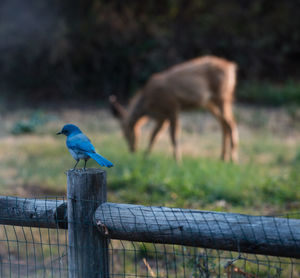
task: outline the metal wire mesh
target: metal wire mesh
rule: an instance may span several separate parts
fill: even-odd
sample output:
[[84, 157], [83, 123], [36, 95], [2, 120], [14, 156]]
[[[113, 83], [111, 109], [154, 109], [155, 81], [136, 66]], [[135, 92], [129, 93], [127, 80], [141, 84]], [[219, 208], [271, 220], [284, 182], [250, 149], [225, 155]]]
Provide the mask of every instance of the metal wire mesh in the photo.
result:
[[[0, 277], [67, 277], [68, 273], [67, 264], [68, 237], [67, 230], [56, 228], [44, 228], [48, 224], [50, 227], [49, 218], [52, 217], [49, 206], [49, 201], [55, 209], [64, 202], [64, 198], [58, 198], [32, 199], [31, 201], [26, 199], [20, 199], [16, 197], [2, 197], [0, 208], [0, 224], [14, 222], [18, 225], [0, 225]], [[41, 215], [41, 210], [46, 213]]]
[[208, 277], [298, 277], [300, 272], [300, 262], [294, 259], [257, 255], [217, 250], [184, 246], [146, 243], [140, 242], [118, 241], [113, 240], [110, 245], [110, 268], [112, 277]]
[[[242, 252], [225, 251], [218, 249], [194, 247], [185, 245], [154, 243], [149, 242], [111, 239], [112, 229], [108, 224], [109, 217], [106, 217], [107, 222], [101, 224], [109, 230], [102, 232], [107, 234], [108, 244], [109, 277], [189, 277], [300, 277], [300, 259], [253, 254]], [[27, 210], [23, 199], [15, 198], [15, 206], [4, 206], [2, 201], [0, 208], [0, 223], [6, 223], [0, 226], [0, 277], [68, 277], [68, 230], [59, 228], [64, 226], [57, 224], [56, 228], [45, 228], [45, 221], [49, 221], [49, 226], [53, 215], [50, 215], [48, 199], [36, 200], [44, 202], [48, 211], [47, 220], [36, 217], [41, 214], [36, 207], [35, 212]], [[127, 218], [120, 218], [114, 217], [114, 225], [121, 219], [124, 230], [129, 232], [130, 224]], [[281, 217], [289, 217], [287, 221], [287, 228], [292, 231], [292, 218], [300, 218], [300, 212], [292, 215], [282, 215]], [[24, 218], [21, 226], [7, 224], [7, 220], [12, 221], [17, 216], [19, 220]], [[144, 215], [145, 222], [148, 226], [149, 231], [153, 229], [147, 215]], [[26, 227], [26, 223], [35, 218], [35, 227]], [[174, 219], [170, 219], [166, 213], [168, 220], [164, 225], [174, 226]], [[207, 226], [211, 233], [214, 233], [212, 224], [207, 218]], [[252, 239], [256, 237], [256, 227], [252, 225]], [[137, 212], [134, 213], [136, 231], [138, 232]], [[62, 199], [56, 198], [57, 207], [61, 206]], [[294, 242], [300, 253], [299, 243], [295, 237]], [[270, 235], [266, 235], [271, 245], [273, 240]], [[282, 236], [278, 226], [278, 238]], [[245, 231], [244, 235], [245, 239], [250, 234]], [[154, 213], [156, 208], [148, 207]], [[246, 223], [240, 222], [241, 228]], [[174, 209], [174, 211], [185, 211], [180, 209]], [[169, 229], [170, 235], [175, 231]], [[222, 231], [220, 222], [220, 228], [217, 232]], [[270, 217], [275, 221], [276, 217]], [[158, 225], [160, 220], [156, 218]], [[226, 217], [222, 220], [226, 223]], [[157, 242], [161, 239], [153, 239]], [[123, 212], [119, 212], [121, 217]]]
[[67, 277], [67, 231], [58, 229], [37, 228], [25, 227], [19, 227], [8, 225], [0, 225], [0, 254], [1, 258], [0, 263], [0, 277]]

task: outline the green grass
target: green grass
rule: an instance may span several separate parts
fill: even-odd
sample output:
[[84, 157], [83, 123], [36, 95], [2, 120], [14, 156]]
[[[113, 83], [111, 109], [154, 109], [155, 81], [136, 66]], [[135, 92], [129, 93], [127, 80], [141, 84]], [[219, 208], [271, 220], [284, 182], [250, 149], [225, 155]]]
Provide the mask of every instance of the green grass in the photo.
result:
[[[162, 205], [176, 207], [233, 211], [242, 212], [273, 214], [299, 210], [300, 188], [299, 184], [300, 178], [300, 148], [295, 139], [292, 143], [286, 143], [284, 138], [285, 134], [281, 131], [275, 137], [268, 129], [270, 122], [269, 113], [261, 112], [261, 117], [266, 117], [264, 124], [256, 126], [249, 119], [256, 111], [244, 113], [239, 125], [241, 129], [240, 163], [236, 165], [218, 160], [220, 148], [220, 131], [215, 129], [215, 122], [209, 117], [207, 121], [211, 126], [202, 134], [190, 130], [186, 133], [184, 124], [181, 139], [183, 158], [182, 165], [177, 165], [172, 159], [167, 134], [163, 135], [156, 146], [154, 152], [146, 159], [142, 151], [132, 154], [128, 152], [126, 144], [116, 122], [109, 117], [104, 121], [97, 123], [90, 121], [88, 115], [81, 122], [82, 129], [87, 133], [100, 153], [115, 163], [115, 167], [108, 169], [108, 199], [113, 202], [129, 203], [149, 205]], [[64, 172], [74, 166], [74, 161], [66, 149], [64, 137], [55, 136], [55, 132], [61, 128], [62, 122], [69, 122], [61, 115], [56, 115], [57, 122], [51, 122], [37, 128], [36, 133], [31, 135], [5, 136], [0, 141], [0, 160], [2, 165], [0, 175], [0, 187], [3, 194], [9, 194], [25, 196], [58, 196], [65, 195], [66, 187], [66, 177]], [[193, 122], [194, 114], [183, 115], [183, 123], [189, 119]], [[94, 161], [88, 161], [88, 167], [98, 167]], [[147, 138], [143, 136], [141, 145], [143, 149]], [[236, 113], [245, 112], [244, 108]], [[89, 114], [92, 119], [97, 116]]]
[[117, 163], [116, 168], [109, 170], [109, 189], [117, 201], [125, 200], [126, 202], [135, 203], [162, 205], [181, 207], [191, 207], [198, 208], [207, 207], [213, 204], [215, 209], [218, 207], [218, 201], [223, 200], [229, 205], [235, 207], [252, 208], [254, 207], [261, 208], [267, 205], [277, 207], [282, 209], [289, 203], [299, 200], [300, 196], [299, 187], [300, 175], [294, 167], [285, 167], [283, 171], [273, 170], [276, 166], [280, 168], [281, 163], [263, 167], [254, 163], [250, 163], [239, 165], [224, 163], [218, 160], [212, 159], [183, 157], [183, 162], [181, 166], [176, 165], [170, 157], [156, 153], [146, 160], [141, 153], [133, 156], [114, 148], [114, 151], [107, 154]]

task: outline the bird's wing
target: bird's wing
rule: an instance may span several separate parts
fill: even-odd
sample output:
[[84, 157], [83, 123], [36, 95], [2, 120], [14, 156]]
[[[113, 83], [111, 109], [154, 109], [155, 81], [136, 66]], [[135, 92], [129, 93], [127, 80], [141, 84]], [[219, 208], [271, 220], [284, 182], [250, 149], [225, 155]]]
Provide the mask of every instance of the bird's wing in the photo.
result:
[[87, 136], [82, 133], [75, 135], [68, 138], [67, 141], [67, 147], [73, 150], [85, 152], [95, 152], [95, 148], [94, 147]]

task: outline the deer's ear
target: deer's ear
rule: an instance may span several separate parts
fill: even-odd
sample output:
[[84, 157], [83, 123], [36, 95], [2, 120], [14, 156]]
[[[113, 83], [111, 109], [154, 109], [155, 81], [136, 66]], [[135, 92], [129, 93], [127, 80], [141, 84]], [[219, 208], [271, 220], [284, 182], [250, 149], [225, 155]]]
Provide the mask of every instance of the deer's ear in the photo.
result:
[[113, 115], [114, 116], [118, 118], [125, 118], [127, 114], [127, 112], [123, 106], [118, 102], [116, 96], [114, 95], [110, 95], [109, 98], [110, 105], [111, 111]]

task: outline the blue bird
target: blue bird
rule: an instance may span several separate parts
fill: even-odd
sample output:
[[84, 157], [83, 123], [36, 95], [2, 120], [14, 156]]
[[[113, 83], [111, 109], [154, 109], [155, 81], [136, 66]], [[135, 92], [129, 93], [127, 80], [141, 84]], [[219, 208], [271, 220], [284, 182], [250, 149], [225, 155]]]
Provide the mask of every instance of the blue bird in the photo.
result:
[[108, 160], [102, 156], [96, 153], [95, 149], [88, 137], [75, 125], [71, 124], [66, 124], [62, 129], [57, 135], [63, 134], [67, 137], [66, 141], [66, 145], [73, 158], [77, 161], [73, 169], [75, 169], [80, 159], [84, 159], [85, 162], [84, 167], [85, 170], [87, 161], [91, 158], [95, 160], [100, 166], [110, 167], [114, 166], [113, 163]]

